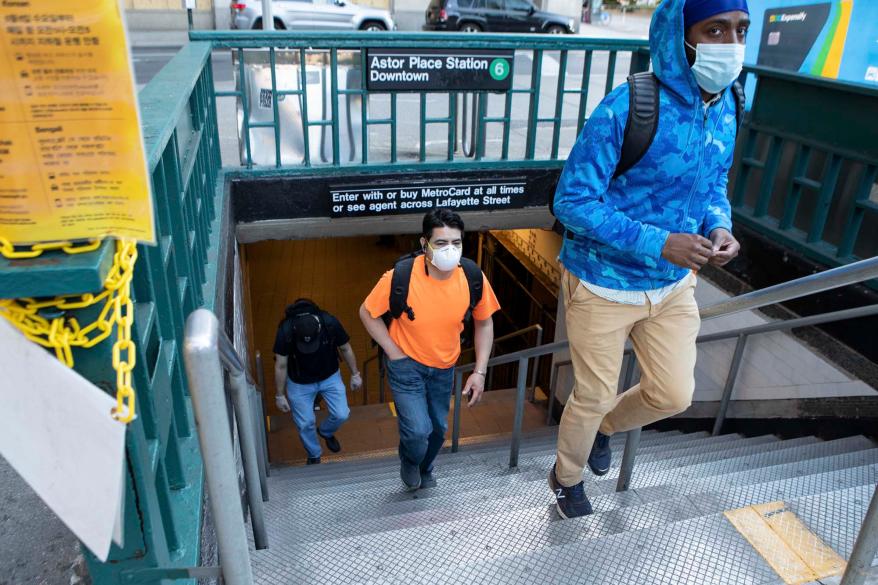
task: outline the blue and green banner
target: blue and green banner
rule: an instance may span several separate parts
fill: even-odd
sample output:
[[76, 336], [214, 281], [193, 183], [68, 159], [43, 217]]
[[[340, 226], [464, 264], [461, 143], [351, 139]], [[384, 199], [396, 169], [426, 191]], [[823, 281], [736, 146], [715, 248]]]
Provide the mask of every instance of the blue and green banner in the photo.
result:
[[750, 0], [751, 25], [746, 60], [747, 64], [771, 67], [853, 83], [878, 86], [878, 0]]

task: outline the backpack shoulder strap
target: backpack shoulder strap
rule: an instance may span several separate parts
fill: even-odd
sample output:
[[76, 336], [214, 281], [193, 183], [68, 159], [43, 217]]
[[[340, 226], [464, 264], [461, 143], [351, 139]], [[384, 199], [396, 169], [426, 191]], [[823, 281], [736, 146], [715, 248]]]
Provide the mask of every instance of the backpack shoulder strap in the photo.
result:
[[412, 271], [416, 256], [412, 255], [401, 259], [396, 262], [392, 276], [391, 282], [390, 301], [390, 317], [393, 319], [399, 319], [404, 312], [410, 320], [415, 320], [414, 312], [407, 302], [410, 282]]
[[732, 87], [732, 91], [735, 102], [735, 107], [737, 123], [738, 132], [743, 124], [746, 104], [746, 97], [744, 89], [742, 85], [739, 81], [735, 81]]
[[483, 293], [483, 286], [484, 276], [478, 264], [469, 258], [462, 257], [460, 262], [466, 276], [470, 297], [469, 306], [463, 321], [468, 321], [471, 317], [474, 310], [481, 300]]
[[613, 178], [617, 178], [629, 170], [643, 158], [654, 140], [657, 131], [659, 119], [659, 81], [652, 72], [642, 72], [628, 76], [629, 94], [629, 110], [624, 133], [620, 157]]

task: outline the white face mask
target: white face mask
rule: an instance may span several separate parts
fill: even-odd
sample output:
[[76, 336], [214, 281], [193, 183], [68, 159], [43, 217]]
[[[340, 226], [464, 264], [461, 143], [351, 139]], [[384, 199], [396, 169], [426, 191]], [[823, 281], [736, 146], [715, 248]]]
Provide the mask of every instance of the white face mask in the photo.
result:
[[696, 48], [686, 42], [686, 46], [696, 51], [696, 60], [691, 69], [699, 86], [705, 91], [711, 94], [720, 93], [730, 86], [738, 77], [742, 71], [745, 53], [745, 45], [739, 44], [709, 44], [699, 43]]
[[459, 265], [462, 253], [462, 249], [452, 244], [449, 244], [438, 249], [433, 248], [429, 243], [427, 245], [433, 253], [431, 263], [438, 269], [444, 272], [451, 271]]

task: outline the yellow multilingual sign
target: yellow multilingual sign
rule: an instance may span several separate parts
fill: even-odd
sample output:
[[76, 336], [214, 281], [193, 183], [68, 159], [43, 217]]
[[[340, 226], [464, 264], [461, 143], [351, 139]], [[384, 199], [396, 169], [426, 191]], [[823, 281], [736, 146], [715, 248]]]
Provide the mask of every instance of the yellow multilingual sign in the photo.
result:
[[115, 236], [151, 243], [155, 242], [153, 210], [133, 80], [121, 10], [117, 0], [0, 0], [0, 238], [18, 244]]

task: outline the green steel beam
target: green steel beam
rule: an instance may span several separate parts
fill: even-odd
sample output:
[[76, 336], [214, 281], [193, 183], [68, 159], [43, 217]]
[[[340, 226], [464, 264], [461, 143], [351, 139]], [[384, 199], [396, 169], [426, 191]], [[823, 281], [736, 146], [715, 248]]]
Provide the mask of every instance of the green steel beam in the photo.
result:
[[214, 48], [263, 48], [267, 47], [313, 49], [330, 48], [355, 50], [372, 47], [429, 48], [473, 48], [506, 49], [582, 50], [627, 51], [648, 48], [648, 41], [633, 39], [598, 39], [569, 35], [562, 36], [511, 34], [473, 35], [464, 33], [400, 32], [384, 32], [334, 31], [330, 36], [324, 32], [298, 31], [190, 31], [190, 41], [212, 43]]
[[115, 244], [111, 241], [104, 241], [98, 250], [81, 254], [69, 255], [59, 251], [47, 252], [36, 258], [28, 259], [10, 259], [0, 256], [0, 298], [35, 297], [91, 293], [101, 290], [112, 265], [115, 252]]

